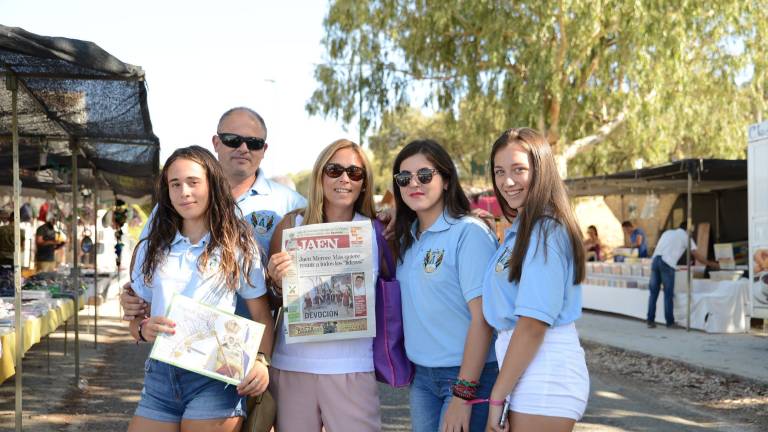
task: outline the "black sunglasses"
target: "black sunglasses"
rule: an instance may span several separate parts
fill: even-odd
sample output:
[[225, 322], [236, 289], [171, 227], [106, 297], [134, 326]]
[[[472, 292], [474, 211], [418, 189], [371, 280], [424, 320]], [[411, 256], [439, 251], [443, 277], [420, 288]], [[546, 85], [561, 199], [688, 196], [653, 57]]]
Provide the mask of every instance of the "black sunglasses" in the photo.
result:
[[346, 168], [339, 164], [335, 163], [329, 163], [325, 165], [323, 170], [326, 175], [331, 178], [337, 178], [341, 176], [345, 171], [351, 181], [359, 181], [363, 179], [365, 172], [363, 168], [353, 165], [348, 166]]
[[256, 137], [246, 137], [231, 133], [219, 133], [218, 136], [223, 144], [231, 148], [239, 148], [242, 142], [245, 142], [248, 150], [252, 151], [261, 150], [265, 145], [265, 139]]
[[[431, 169], [426, 167], [418, 169], [415, 175], [421, 184], [427, 184], [431, 182], [433, 178], [434, 174], [439, 173], [438, 169], [433, 168]], [[402, 171], [394, 175], [394, 179], [398, 186], [402, 187], [406, 187], [409, 185], [414, 174], [409, 171]]]

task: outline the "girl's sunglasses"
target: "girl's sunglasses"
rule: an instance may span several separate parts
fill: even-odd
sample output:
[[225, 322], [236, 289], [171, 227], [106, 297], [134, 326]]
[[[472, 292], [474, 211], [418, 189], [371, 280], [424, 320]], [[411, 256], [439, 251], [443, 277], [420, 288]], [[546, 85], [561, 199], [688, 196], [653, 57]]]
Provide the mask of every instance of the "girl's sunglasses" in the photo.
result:
[[249, 151], [253, 151], [260, 150], [265, 146], [265, 139], [256, 137], [246, 137], [231, 133], [220, 133], [218, 136], [222, 143], [228, 147], [235, 149], [240, 147], [241, 143], [245, 142], [247, 147]]
[[[434, 168], [425, 168], [427, 167], [418, 169], [415, 175], [418, 180], [421, 184], [427, 184], [431, 182], [433, 178], [434, 174], [440, 172]], [[406, 187], [410, 184], [414, 174], [409, 171], [402, 171], [394, 175], [394, 179], [399, 187]]]
[[324, 166], [323, 170], [326, 175], [331, 178], [338, 178], [345, 172], [347, 173], [348, 177], [351, 181], [361, 181], [365, 175], [365, 171], [363, 168], [353, 165], [348, 166], [346, 168], [339, 164], [333, 163], [329, 163]]

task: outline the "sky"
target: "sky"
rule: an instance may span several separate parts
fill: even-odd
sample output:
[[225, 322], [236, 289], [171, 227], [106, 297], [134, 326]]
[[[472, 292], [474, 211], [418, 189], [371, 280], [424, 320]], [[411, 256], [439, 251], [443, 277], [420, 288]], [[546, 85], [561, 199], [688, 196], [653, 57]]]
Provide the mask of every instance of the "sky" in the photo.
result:
[[174, 0], [134, 0], [122, 2], [99, 0], [0, 0], [0, 24], [17, 27], [45, 36], [60, 36], [94, 42], [121, 61], [143, 67], [146, 76], [149, 108], [154, 131], [161, 141], [161, 164], [175, 148], [196, 144], [212, 150], [211, 139], [220, 115], [233, 106], [248, 106], [263, 115], [268, 129], [268, 147], [262, 167], [268, 176], [292, 173], [311, 168], [320, 149], [340, 137], [358, 141], [358, 129], [352, 124], [345, 132], [344, 125], [335, 120], [309, 116], [303, 108], [317, 85], [313, 76], [315, 65], [321, 62], [324, 54], [322, 24], [328, 5], [326, 0], [275, 1], [255, 0], [182, 1]]

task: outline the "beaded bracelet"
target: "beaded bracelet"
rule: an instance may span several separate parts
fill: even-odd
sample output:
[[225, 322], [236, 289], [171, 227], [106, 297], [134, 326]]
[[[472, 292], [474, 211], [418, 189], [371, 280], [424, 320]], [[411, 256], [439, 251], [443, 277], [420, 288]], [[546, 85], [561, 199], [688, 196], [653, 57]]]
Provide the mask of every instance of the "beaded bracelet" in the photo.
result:
[[476, 399], [476, 395], [479, 388], [479, 381], [466, 380], [459, 378], [451, 387], [452, 394], [456, 397], [466, 400], [472, 400]]

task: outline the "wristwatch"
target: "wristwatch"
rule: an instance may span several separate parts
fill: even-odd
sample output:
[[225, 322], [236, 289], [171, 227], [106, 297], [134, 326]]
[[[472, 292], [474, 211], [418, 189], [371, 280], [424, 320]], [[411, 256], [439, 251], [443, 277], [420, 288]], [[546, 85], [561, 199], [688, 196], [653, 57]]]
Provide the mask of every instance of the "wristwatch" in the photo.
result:
[[271, 365], [271, 360], [268, 354], [262, 352], [258, 352], [256, 357], [256, 361], [263, 363], [266, 367], [270, 367]]

